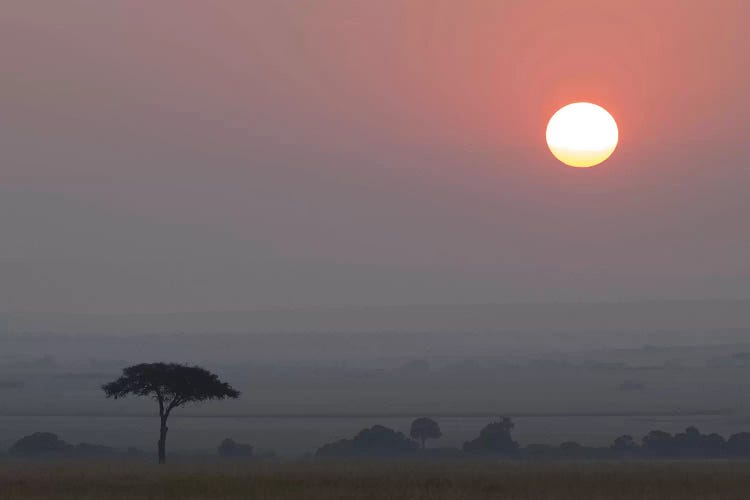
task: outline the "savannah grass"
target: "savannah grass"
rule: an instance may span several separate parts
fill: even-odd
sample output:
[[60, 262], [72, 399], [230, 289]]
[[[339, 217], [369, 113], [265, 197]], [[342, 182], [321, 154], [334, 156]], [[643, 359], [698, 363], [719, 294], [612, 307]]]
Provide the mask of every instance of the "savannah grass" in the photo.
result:
[[525, 500], [576, 499], [681, 499], [750, 499], [750, 462], [573, 463], [534, 464], [530, 463], [454, 462], [432, 463], [365, 461], [361, 462], [316, 462], [232, 464], [174, 464], [163, 466], [139, 463], [59, 464], [5, 463], [0, 471], [0, 499], [45, 499], [49, 498], [84, 499], [311, 499], [422, 499], [426, 500], [459, 499], [521, 499]]

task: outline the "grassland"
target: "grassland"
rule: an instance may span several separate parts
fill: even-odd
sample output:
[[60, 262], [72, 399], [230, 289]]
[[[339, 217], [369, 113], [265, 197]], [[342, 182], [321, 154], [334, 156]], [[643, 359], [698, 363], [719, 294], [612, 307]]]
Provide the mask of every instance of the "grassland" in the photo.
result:
[[4, 463], [0, 472], [0, 499], [46, 499], [50, 498], [83, 499], [330, 499], [520, 499], [526, 500], [571, 499], [680, 499], [750, 499], [750, 463], [724, 462], [680, 463], [568, 463], [564, 464], [458, 463], [361, 462], [357, 463], [313, 463], [198, 465], [169, 465], [162, 467], [146, 464], [34, 464]]

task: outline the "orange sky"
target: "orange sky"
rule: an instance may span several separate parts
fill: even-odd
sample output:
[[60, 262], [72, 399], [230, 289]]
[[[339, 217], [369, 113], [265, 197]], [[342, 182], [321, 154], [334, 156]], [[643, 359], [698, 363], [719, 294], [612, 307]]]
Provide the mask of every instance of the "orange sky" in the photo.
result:
[[[744, 87], [748, 70], [740, 63], [747, 50], [742, 24], [750, 10], [744, 2], [650, 2], [461, 2], [431, 0], [419, 2], [312, 2], [303, 7], [282, 3], [257, 18], [253, 56], [263, 62], [274, 93], [324, 106], [323, 114], [359, 115], [353, 110], [368, 110], [359, 120], [394, 132], [394, 120], [400, 135], [408, 131], [426, 141], [447, 141], [493, 147], [537, 147], [541, 125], [560, 106], [580, 99], [603, 103], [639, 143], [679, 142], [735, 130], [738, 121], [721, 110], [730, 104], [736, 109]], [[711, 133], [704, 127], [708, 120], [715, 124]], [[279, 19], [286, 21], [280, 31]]]
[[[749, 237], [746, 227], [750, 115], [747, 2], [589, 1], [315, 0], [183, 2], [165, 0], [114, 2], [9, 1], [0, 20], [1, 100], [0, 145], [3, 155], [4, 228], [14, 242], [0, 254], [12, 307], [38, 309], [186, 309], [309, 304], [451, 302], [750, 296]], [[560, 105], [582, 100], [596, 102], [614, 114], [620, 129], [620, 146], [604, 166], [583, 172], [561, 166], [547, 151], [543, 136], [547, 120]], [[168, 237], [175, 226], [204, 244], [170, 272], [182, 236]], [[95, 221], [60, 214], [71, 203], [105, 215]], [[74, 239], [48, 232], [56, 216], [63, 216]], [[254, 268], [270, 270], [262, 292], [252, 286]], [[274, 289], [273, 280], [291, 261], [297, 268]], [[128, 281], [135, 266], [155, 285]], [[184, 280], [203, 283], [204, 292], [185, 292]], [[99, 227], [114, 228], [111, 235], [92, 240]], [[22, 216], [33, 197], [36, 219]]]

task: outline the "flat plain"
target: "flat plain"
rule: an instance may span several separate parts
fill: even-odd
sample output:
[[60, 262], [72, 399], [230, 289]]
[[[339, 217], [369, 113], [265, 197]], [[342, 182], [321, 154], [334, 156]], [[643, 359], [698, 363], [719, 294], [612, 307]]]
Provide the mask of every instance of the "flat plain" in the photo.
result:
[[172, 464], [161, 466], [142, 463], [29, 463], [5, 462], [0, 469], [0, 498], [5, 499], [143, 499], [350, 499], [511, 499], [516, 500], [641, 499], [645, 500], [744, 499], [750, 497], [750, 462], [715, 462], [515, 463], [490, 461], [454, 462], [365, 461], [345, 462], [309, 461], [280, 463]]

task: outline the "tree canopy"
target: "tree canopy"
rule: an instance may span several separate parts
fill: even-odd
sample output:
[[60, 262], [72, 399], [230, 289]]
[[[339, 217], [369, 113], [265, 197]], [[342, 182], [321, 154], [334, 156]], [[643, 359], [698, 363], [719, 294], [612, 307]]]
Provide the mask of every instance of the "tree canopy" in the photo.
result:
[[116, 399], [130, 395], [151, 397], [163, 405], [166, 414], [175, 407], [190, 403], [239, 397], [240, 393], [227, 383], [220, 380], [218, 376], [201, 367], [174, 363], [142, 363], [125, 368], [121, 377], [103, 386], [106, 396]]
[[415, 439], [421, 442], [423, 450], [425, 447], [425, 443], [427, 439], [439, 439], [442, 435], [439, 425], [436, 421], [427, 417], [421, 417], [414, 420], [411, 425], [410, 432], [410, 436]]

